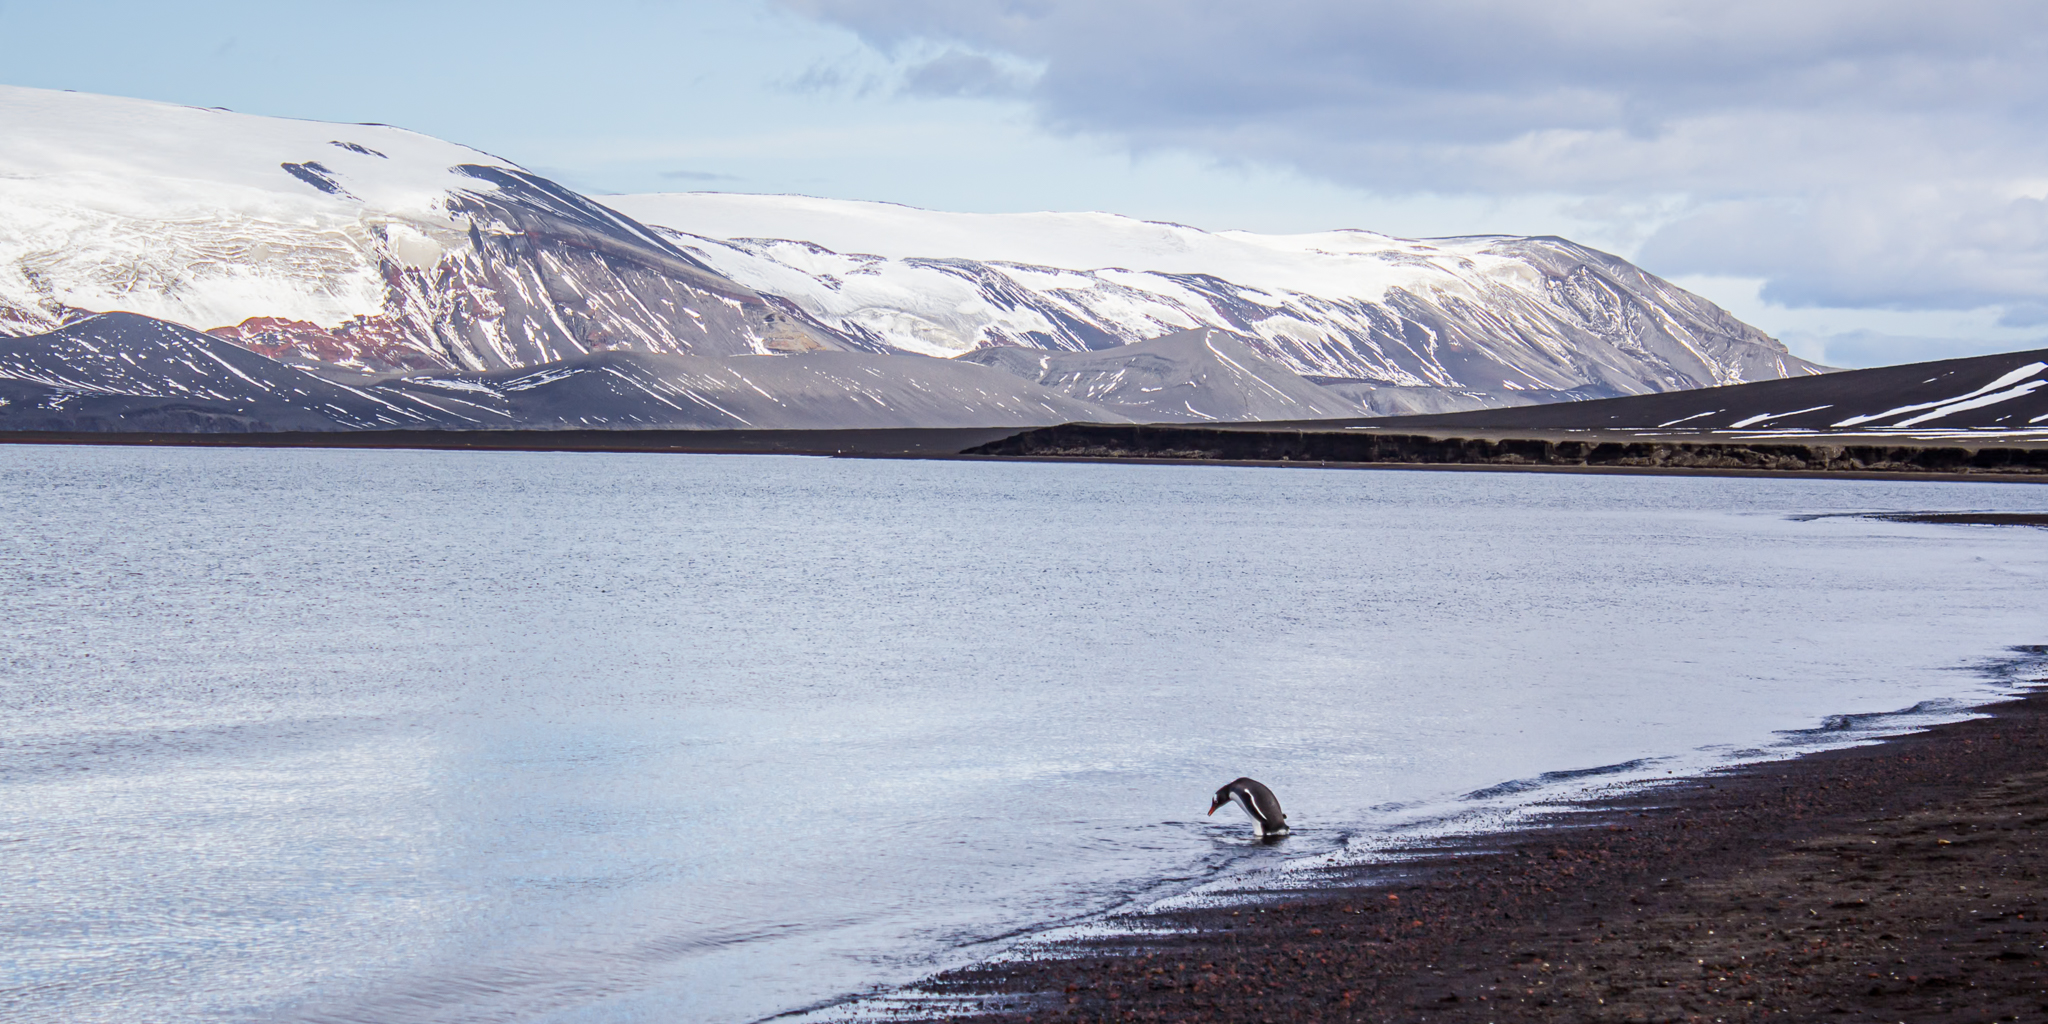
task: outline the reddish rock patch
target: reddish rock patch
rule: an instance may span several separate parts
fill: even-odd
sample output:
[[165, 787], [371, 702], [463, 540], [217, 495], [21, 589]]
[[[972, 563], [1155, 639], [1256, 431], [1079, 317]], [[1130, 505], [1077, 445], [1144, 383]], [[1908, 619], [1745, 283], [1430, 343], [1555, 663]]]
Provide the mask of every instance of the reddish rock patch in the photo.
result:
[[386, 317], [357, 317], [335, 328], [324, 328], [312, 323], [275, 317], [252, 317], [234, 326], [213, 328], [204, 332], [265, 356], [289, 362], [316, 362], [372, 372], [413, 371], [446, 369], [448, 364], [427, 354], [407, 337], [396, 322]]

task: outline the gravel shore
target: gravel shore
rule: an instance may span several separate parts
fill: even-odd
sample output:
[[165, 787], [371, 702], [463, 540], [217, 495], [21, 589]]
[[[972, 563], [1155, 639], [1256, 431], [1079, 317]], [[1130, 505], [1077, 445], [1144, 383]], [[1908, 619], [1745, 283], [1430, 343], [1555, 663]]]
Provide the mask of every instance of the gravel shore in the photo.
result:
[[[1871, 744], [1737, 769], [1565, 814], [1540, 828], [1428, 851], [1397, 867], [1329, 871], [1318, 886], [1247, 906], [1155, 914], [1139, 923], [1175, 934], [1069, 943], [1057, 958], [985, 965], [943, 975], [922, 987], [925, 994], [978, 1007], [970, 1020], [1541, 1022], [2046, 1021], [2048, 1017], [2048, 693], [1990, 706], [1985, 716]], [[2040, 677], [2040, 648], [2020, 678]]]

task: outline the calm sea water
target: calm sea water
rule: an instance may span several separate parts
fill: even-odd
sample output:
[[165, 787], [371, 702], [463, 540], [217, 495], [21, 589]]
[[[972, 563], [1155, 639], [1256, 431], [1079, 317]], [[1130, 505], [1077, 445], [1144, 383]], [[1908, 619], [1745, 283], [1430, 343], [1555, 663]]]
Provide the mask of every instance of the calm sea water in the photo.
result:
[[[1832, 715], [1987, 697], [1999, 684], [1978, 669], [2011, 645], [2043, 642], [2048, 532], [1795, 516], [1844, 510], [2041, 508], [2046, 490], [2010, 485], [656, 456], [2, 447], [0, 477], [0, 1017], [10, 1021], [719, 1022], [761, 1019], [997, 952], [1016, 936], [1285, 860], [1366, 848], [1395, 824], [1473, 804], [1462, 795], [1550, 773], [1640, 760], [1638, 775], [1695, 769], [1771, 745]], [[1277, 789], [1299, 833], [1275, 848], [1252, 845], [1242, 818], [1203, 817], [1211, 790], [1243, 773]]]

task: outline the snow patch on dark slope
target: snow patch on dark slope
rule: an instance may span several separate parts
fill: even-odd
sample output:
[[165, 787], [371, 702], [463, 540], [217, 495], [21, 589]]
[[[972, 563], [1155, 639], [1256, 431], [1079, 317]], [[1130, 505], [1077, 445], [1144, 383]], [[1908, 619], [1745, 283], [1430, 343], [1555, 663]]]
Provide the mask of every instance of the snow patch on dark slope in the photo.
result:
[[790, 355], [711, 357], [607, 351], [523, 370], [477, 375], [415, 376], [379, 384], [421, 400], [452, 401], [473, 406], [474, 426], [514, 425], [536, 429], [826, 429], [1045, 425], [1076, 421], [1129, 422], [1124, 415], [975, 365], [847, 352], [820, 352]]
[[440, 425], [434, 411], [396, 395], [338, 383], [202, 333], [134, 314], [108, 313], [42, 335], [0, 341], [0, 430], [219, 432], [266, 430], [373, 429]]
[[1610, 397], [1608, 389], [1592, 386], [1566, 391], [1528, 389], [1512, 391], [1492, 391], [1392, 385], [1356, 378], [1310, 377], [1312, 382], [1356, 405], [1372, 416], [1398, 416], [1440, 414], [1481, 409], [1518, 407], [1526, 405], [1578, 401]]

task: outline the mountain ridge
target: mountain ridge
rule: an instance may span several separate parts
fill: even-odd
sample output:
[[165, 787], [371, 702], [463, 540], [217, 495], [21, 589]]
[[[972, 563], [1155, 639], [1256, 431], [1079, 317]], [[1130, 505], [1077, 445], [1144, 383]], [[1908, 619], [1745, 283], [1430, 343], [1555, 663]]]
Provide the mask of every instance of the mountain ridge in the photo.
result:
[[[949, 214], [879, 203], [736, 195], [586, 196], [491, 154], [397, 128], [272, 118], [138, 100], [0, 86], [0, 319], [0, 337], [45, 338], [80, 361], [68, 368], [17, 358], [24, 402], [47, 406], [37, 375], [81, 384], [69, 406], [227, 401], [195, 422], [237, 423], [235, 383], [213, 380], [214, 351], [188, 337], [158, 377], [156, 396], [117, 393], [137, 381], [87, 357], [64, 332], [99, 315], [129, 313], [192, 331], [329, 380], [507, 374], [618, 352], [717, 361], [769, 355], [807, 358], [786, 372], [751, 369], [740, 375], [867, 421], [864, 402], [884, 394], [946, 421], [986, 381], [987, 422], [1010, 423], [1026, 409], [1062, 409], [1100, 419], [1320, 418], [1669, 391], [1720, 382], [1820, 372], [1722, 310], [1615, 257], [1560, 240], [1503, 236], [1411, 241], [1353, 229], [1294, 236], [1215, 231], [1101, 214]], [[605, 418], [680, 379], [725, 371], [622, 358], [612, 367], [645, 385], [606, 398], [584, 418]], [[1047, 352], [1040, 375], [975, 376], [1023, 365], [1002, 354], [965, 358], [960, 371], [937, 371], [923, 362], [1007, 348]], [[337, 425], [427, 414], [392, 383], [401, 412], [336, 399]], [[265, 380], [289, 381], [274, 412], [298, 423], [297, 380], [264, 363]], [[733, 234], [742, 222], [793, 227], [830, 242]], [[1183, 331], [1208, 331], [1217, 344], [1152, 343]], [[898, 386], [869, 392], [871, 371], [899, 377]], [[820, 369], [837, 361], [867, 367], [850, 377]], [[160, 338], [131, 324], [114, 337]], [[957, 396], [931, 406], [924, 393]]]
[[1596, 389], [1613, 396], [1822, 372], [1717, 307], [1620, 259], [1562, 239], [1488, 235], [1411, 241], [1354, 229], [1285, 236], [1201, 229], [1105, 214], [950, 214], [884, 203], [711, 193], [605, 197], [606, 202], [653, 226], [725, 275], [791, 301], [815, 320], [843, 334], [948, 358], [989, 345], [1080, 351], [1139, 341], [1177, 330], [1211, 327], [1246, 336], [1259, 352], [1300, 374], [1368, 379], [1391, 385], [1496, 391]]

